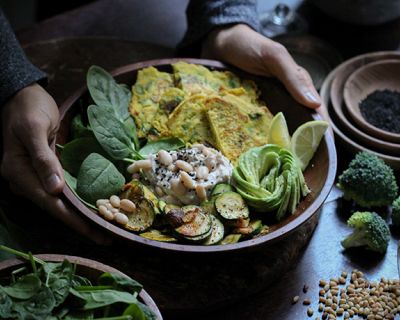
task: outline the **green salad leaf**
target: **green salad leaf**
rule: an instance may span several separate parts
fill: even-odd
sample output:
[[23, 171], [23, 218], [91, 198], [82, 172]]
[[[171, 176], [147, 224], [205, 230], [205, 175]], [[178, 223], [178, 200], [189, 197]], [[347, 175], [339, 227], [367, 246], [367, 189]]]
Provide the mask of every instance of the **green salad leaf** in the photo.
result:
[[163, 150], [169, 151], [174, 150], [176, 150], [185, 147], [185, 143], [182, 139], [174, 137], [170, 137], [172, 138], [168, 138], [160, 139], [156, 141], [149, 141], [144, 147], [139, 150], [139, 152], [142, 156], [146, 156], [152, 154], [158, 153], [158, 151]]

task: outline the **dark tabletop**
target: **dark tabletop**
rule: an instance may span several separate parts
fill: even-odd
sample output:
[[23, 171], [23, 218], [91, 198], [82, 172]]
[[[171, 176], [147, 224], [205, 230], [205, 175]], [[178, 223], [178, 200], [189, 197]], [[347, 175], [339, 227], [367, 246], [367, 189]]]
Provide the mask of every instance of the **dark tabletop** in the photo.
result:
[[[199, 315], [197, 319], [308, 319], [305, 306], [300, 303], [291, 305], [292, 296], [300, 295], [300, 299], [308, 298], [312, 299], [312, 307], [317, 310], [318, 289], [318, 280], [339, 276], [343, 270], [350, 271], [355, 268], [365, 272], [366, 276], [372, 280], [377, 280], [381, 277], [398, 278], [397, 261], [397, 242], [400, 234], [393, 229], [392, 238], [387, 253], [382, 258], [364, 251], [343, 252], [339, 241], [351, 231], [346, 225], [346, 220], [354, 209], [349, 203], [341, 200], [339, 191], [334, 188], [323, 206], [318, 224], [310, 240], [302, 250], [297, 261], [284, 276], [274, 279], [274, 282], [262, 291], [235, 304], [214, 310], [203, 310], [205, 314]], [[53, 94], [57, 102], [61, 103], [68, 95], [82, 85], [87, 67], [92, 64], [99, 64], [110, 70], [119, 66], [141, 60], [173, 56], [173, 50], [159, 45], [150, 45], [135, 41], [144, 39], [125, 36], [128, 40], [93, 39], [93, 32], [75, 32], [81, 22], [89, 31], [90, 9], [97, 13], [99, 8], [91, 5], [52, 19], [18, 34], [25, 46], [25, 50], [32, 61], [49, 73], [49, 92]], [[89, 241], [79, 238], [79, 249], [76, 245], [76, 236], [57, 222], [43, 216], [37, 217], [33, 215], [32, 205], [21, 200], [3, 200], [3, 204], [6, 212], [12, 212], [17, 207], [18, 214], [12, 215], [22, 238], [34, 245], [38, 252], [45, 252], [54, 248], [54, 244], [58, 245], [58, 251], [67, 254], [77, 254], [93, 257], [102, 257], [100, 252], [108, 249], [96, 248]], [[375, 43], [368, 48], [365, 43], [359, 46], [351, 46], [348, 39], [338, 43], [337, 37], [329, 29], [323, 34], [321, 29], [313, 34], [330, 41], [346, 57], [359, 53], [358, 51], [371, 51], [377, 49], [398, 49], [391, 43]], [[54, 36], [61, 37], [63, 33], [62, 29], [67, 37], [76, 36], [92, 38], [62, 40], [28, 44], [29, 40], [48, 40]], [[346, 165], [351, 155], [345, 153], [338, 145], [339, 172]], [[379, 28], [370, 33], [382, 34], [383, 27], [389, 28], [395, 36], [400, 28], [400, 23], [396, 22]], [[321, 16], [317, 15], [310, 25], [312, 30], [318, 30], [316, 26]], [[112, 2], [105, 0], [98, 3], [104, 11]], [[347, 36], [358, 37], [361, 32], [358, 28], [351, 28], [353, 35]], [[172, 45], [178, 40], [174, 34], [175, 40], [165, 41], [162, 45]], [[186, 314], [183, 319], [196, 319], [196, 314]], [[177, 314], [167, 314], [166, 319], [177, 319]], [[311, 11], [315, 16], [315, 8], [309, 9], [305, 8], [305, 14]], [[169, 32], [174, 33], [172, 26], [162, 38], [168, 37]], [[74, 24], [65, 28], [65, 21], [69, 21]], [[389, 212], [381, 213], [390, 221]], [[340, 33], [350, 29], [342, 25]], [[306, 294], [302, 290], [305, 284], [309, 288]], [[176, 18], [184, 24], [181, 14]], [[180, 6], [183, 2], [171, 1]], [[130, 33], [124, 29], [124, 35]], [[57, 51], [57, 55], [48, 55]], [[147, 291], [152, 295], [151, 288]], [[62, 48], [68, 48], [66, 53]], [[112, 265], [113, 261], [106, 261]], [[105, 28], [106, 32], [112, 32]], [[135, 31], [140, 34], [140, 30]], [[181, 35], [181, 31], [176, 32]]]

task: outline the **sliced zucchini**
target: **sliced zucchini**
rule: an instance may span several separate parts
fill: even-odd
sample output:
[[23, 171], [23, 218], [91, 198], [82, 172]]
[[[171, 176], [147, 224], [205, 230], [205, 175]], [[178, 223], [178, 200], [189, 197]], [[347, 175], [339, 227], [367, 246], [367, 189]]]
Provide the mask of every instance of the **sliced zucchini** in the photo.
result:
[[164, 215], [164, 219], [166, 222], [167, 223], [174, 228], [175, 228], [179, 227], [185, 223], [183, 219], [185, 214], [185, 212], [180, 208], [175, 208], [170, 210]]
[[229, 184], [224, 183], [220, 183], [220, 184], [215, 185], [211, 193], [211, 196], [218, 196], [226, 192], [230, 192], [234, 191], [232, 186]]
[[153, 206], [156, 214], [160, 214], [161, 212], [161, 210], [159, 208], [159, 200], [157, 197], [150, 188], [145, 185], [143, 185], [143, 187], [144, 197], [153, 203]]
[[245, 219], [249, 217], [249, 210], [243, 199], [239, 193], [233, 192], [226, 192], [216, 198], [215, 202], [215, 206], [218, 213], [224, 218], [228, 220], [232, 220], [241, 218]]
[[136, 209], [134, 213], [128, 215], [128, 222], [125, 226], [126, 229], [137, 232], [140, 232], [145, 230], [152, 226], [155, 218], [155, 213], [153, 205], [150, 201], [146, 199], [142, 199], [142, 201], [136, 203]]
[[184, 237], [184, 239], [189, 241], [192, 242], [201, 242], [208, 238], [211, 235], [212, 231], [212, 226], [207, 232], [201, 235], [194, 237]]
[[160, 208], [161, 213], [165, 213], [165, 208], [167, 205], [167, 203], [165, 201], [161, 200], [159, 200], [158, 205], [159, 210]]
[[213, 197], [209, 200], [206, 200], [201, 203], [201, 206], [204, 211], [209, 214], [216, 215], [217, 213], [215, 206], [215, 197]]
[[205, 245], [211, 245], [215, 244], [219, 242], [223, 239], [225, 230], [224, 231], [224, 226], [221, 221], [217, 218], [215, 216], [211, 215], [212, 225], [211, 230], [211, 234], [207, 237], [203, 243]]
[[262, 221], [260, 220], [254, 220], [250, 222], [250, 225], [252, 229], [252, 231], [251, 235], [254, 236], [258, 234], [259, 234], [263, 227]]
[[241, 234], [230, 234], [226, 236], [219, 244], [223, 245], [228, 244], [233, 244], [239, 242], [242, 236]]
[[180, 207], [178, 205], [170, 204], [166, 204], [163, 210], [166, 215], [170, 210], [175, 209], [179, 209]]
[[212, 224], [211, 220], [210, 215], [206, 214], [200, 207], [196, 206], [186, 206], [182, 208], [185, 214], [183, 218], [184, 224], [179, 227], [174, 229], [177, 234], [184, 237], [198, 237], [205, 234], [210, 231]]
[[138, 234], [147, 239], [164, 242], [176, 242], [177, 240], [177, 239], [169, 235], [161, 233], [160, 231], [156, 229], [153, 229], [146, 232]]
[[269, 227], [267, 225], [263, 225], [260, 229], [258, 233], [253, 236], [255, 238], [260, 237], [269, 233], [270, 231]]
[[243, 228], [248, 227], [250, 223], [250, 219], [248, 218], [238, 218], [240, 219], [233, 220], [229, 220], [225, 221], [225, 224], [230, 227], [235, 228]]
[[128, 199], [134, 202], [135, 204], [142, 201], [144, 198], [144, 193], [143, 184], [138, 180], [134, 179], [123, 187], [123, 191], [120, 196], [121, 199]]

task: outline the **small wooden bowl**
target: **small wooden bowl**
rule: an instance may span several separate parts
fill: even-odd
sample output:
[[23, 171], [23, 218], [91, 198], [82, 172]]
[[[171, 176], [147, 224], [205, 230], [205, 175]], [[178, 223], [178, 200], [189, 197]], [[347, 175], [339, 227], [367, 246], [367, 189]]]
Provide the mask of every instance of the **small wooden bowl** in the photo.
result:
[[[349, 118], [350, 118], [346, 113], [347, 109], [343, 107], [344, 105], [343, 89], [347, 79], [353, 72], [355, 70], [376, 60], [372, 57], [368, 59], [361, 58], [357, 60], [350, 60], [340, 65], [337, 69], [336, 75], [333, 79], [330, 91], [330, 98], [334, 112], [338, 119], [338, 123], [344, 128], [350, 137], [352, 137], [361, 142], [367, 147], [380, 153], [392, 155], [400, 155], [400, 144], [383, 140], [367, 134], [352, 123]], [[379, 55], [375, 58], [380, 59]], [[400, 53], [398, 56], [400, 60]]]
[[336, 95], [332, 95], [332, 88], [335, 83], [338, 85], [340, 79], [346, 71], [351, 72], [357, 65], [371, 62], [381, 58], [390, 57], [400, 58], [400, 53], [388, 52], [379, 52], [375, 53], [370, 53], [358, 56], [344, 62], [333, 70], [330, 73], [325, 80], [321, 88], [320, 93], [323, 102], [321, 108], [321, 112], [329, 122], [339, 143], [351, 153], [357, 153], [363, 151], [374, 153], [394, 169], [400, 170], [400, 157], [391, 156], [383, 153], [378, 152], [365, 146], [353, 136], [351, 136], [343, 130], [335, 117], [334, 118], [333, 105], [334, 97], [339, 97]]
[[379, 128], [371, 124], [365, 119], [361, 113], [359, 105], [367, 96], [376, 90], [383, 90], [387, 89], [400, 92], [400, 60], [390, 59], [392, 60], [380, 60], [361, 67], [351, 74], [345, 83], [343, 93], [345, 104], [350, 115], [360, 128], [371, 135], [383, 140], [395, 142], [400, 142], [400, 133], [393, 133]]
[[[321, 143], [313, 159], [304, 174], [308, 185], [312, 191], [298, 206], [294, 214], [288, 216], [283, 220], [271, 226], [269, 233], [261, 237], [233, 244], [208, 246], [179, 244], [154, 241], [147, 239], [128, 231], [105, 220], [83, 204], [68, 187], [64, 188], [64, 195], [78, 211], [104, 229], [130, 243], [153, 247], [164, 250], [199, 253], [226, 252], [264, 246], [285, 238], [312, 217], [323, 203], [333, 185], [336, 171], [336, 152], [332, 135], [327, 133]], [[277, 81], [257, 78], [226, 66], [216, 61], [192, 59], [162, 59], [128, 65], [111, 72], [117, 81], [131, 85], [135, 82], [138, 71], [146, 67], [153, 66], [162, 71], [172, 72], [171, 64], [183, 60], [190, 63], [200, 64], [216, 70], [232, 70], [243, 78], [254, 79], [260, 88], [262, 100], [267, 102], [272, 113], [284, 112], [289, 128], [293, 132], [298, 126], [307, 121], [322, 118], [319, 114], [296, 103]], [[57, 143], [64, 144], [68, 141], [68, 134], [72, 117], [79, 111], [79, 104], [87, 95], [87, 90], [85, 86], [66, 100], [60, 109], [61, 119], [60, 128], [57, 138]]]
[[[75, 256], [62, 255], [56, 254], [41, 254], [34, 256], [40, 259], [49, 262], [61, 262], [65, 259], [77, 265], [77, 274], [86, 277], [92, 281], [96, 280], [102, 273], [107, 272], [119, 274], [128, 277], [123, 273], [116, 269], [109, 266], [93, 260]], [[6, 276], [12, 271], [28, 263], [27, 261], [19, 259], [10, 259], [0, 262], [0, 276]], [[156, 317], [157, 320], [163, 320], [162, 316], [158, 308], [153, 300], [147, 292], [143, 288], [139, 294], [139, 300], [152, 310]]]

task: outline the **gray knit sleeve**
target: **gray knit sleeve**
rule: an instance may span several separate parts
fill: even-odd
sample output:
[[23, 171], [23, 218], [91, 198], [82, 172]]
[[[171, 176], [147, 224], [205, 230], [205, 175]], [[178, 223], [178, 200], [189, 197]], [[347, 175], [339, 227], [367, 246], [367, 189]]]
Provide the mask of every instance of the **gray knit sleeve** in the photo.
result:
[[8, 98], [21, 89], [33, 83], [46, 78], [46, 74], [31, 64], [25, 55], [16, 38], [6, 18], [1, 9], [0, 10], [0, 107], [4, 104]]
[[259, 21], [257, 11], [257, 0], [191, 0], [187, 8], [186, 12], [188, 23], [188, 28], [186, 33], [178, 48], [181, 52], [192, 54], [200, 51], [201, 42], [203, 39], [213, 28], [230, 24], [243, 23], [258, 31], [259, 29]]

